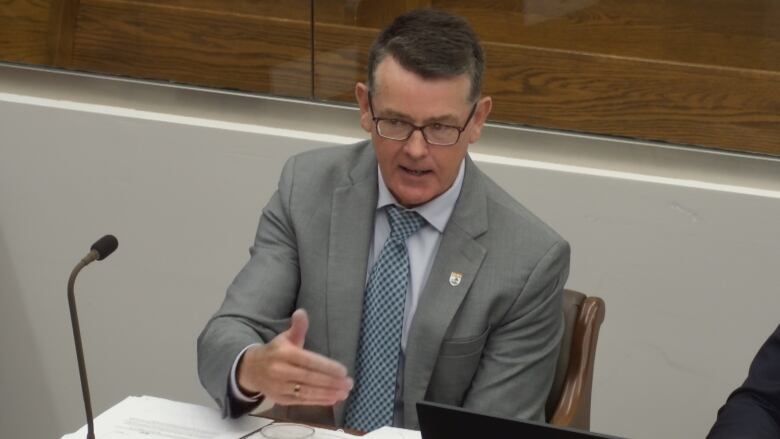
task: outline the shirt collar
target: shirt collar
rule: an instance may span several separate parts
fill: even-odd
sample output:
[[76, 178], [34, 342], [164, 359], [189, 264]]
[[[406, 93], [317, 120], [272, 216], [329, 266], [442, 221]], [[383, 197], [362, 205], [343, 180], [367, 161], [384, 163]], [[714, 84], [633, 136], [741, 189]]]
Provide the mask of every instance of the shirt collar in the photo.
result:
[[[453, 211], [461, 190], [465, 171], [465, 159], [461, 161], [457, 176], [451, 187], [446, 191], [432, 200], [424, 204], [411, 209], [419, 214], [440, 233], [443, 233], [446, 226]], [[377, 210], [381, 209], [389, 205], [400, 205], [386, 186], [380, 169], [378, 167], [378, 193]]]

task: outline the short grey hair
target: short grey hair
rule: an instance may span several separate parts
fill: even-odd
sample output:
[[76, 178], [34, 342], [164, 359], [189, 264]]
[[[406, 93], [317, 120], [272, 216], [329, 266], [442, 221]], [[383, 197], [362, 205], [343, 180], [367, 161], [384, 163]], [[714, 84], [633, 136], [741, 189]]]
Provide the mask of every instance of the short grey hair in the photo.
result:
[[371, 47], [368, 63], [368, 88], [374, 93], [375, 74], [377, 66], [390, 54], [402, 67], [426, 79], [451, 78], [465, 73], [469, 74], [471, 85], [469, 100], [474, 101], [480, 96], [482, 79], [484, 68], [484, 53], [475, 32], [463, 18], [435, 9], [416, 9], [399, 16], [386, 28], [381, 32]]

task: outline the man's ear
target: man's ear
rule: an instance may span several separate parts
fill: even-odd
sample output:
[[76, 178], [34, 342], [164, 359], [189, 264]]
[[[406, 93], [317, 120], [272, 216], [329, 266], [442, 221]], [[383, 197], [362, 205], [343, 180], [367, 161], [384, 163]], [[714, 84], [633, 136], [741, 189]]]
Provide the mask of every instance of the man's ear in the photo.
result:
[[492, 100], [490, 96], [479, 99], [472, 121], [472, 126], [469, 132], [469, 144], [474, 143], [481, 137], [482, 129], [489, 115], [492, 108]]
[[360, 122], [361, 126], [366, 132], [371, 133], [373, 125], [373, 116], [371, 113], [369, 106], [369, 98], [368, 100], [369, 89], [367, 85], [361, 82], [358, 82], [355, 87], [355, 96], [360, 109]]

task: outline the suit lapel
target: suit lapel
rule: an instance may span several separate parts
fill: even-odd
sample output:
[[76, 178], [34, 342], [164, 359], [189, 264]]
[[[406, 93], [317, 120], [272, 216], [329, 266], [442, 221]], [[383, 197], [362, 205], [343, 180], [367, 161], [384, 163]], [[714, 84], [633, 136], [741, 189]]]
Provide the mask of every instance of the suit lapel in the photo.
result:
[[[486, 249], [474, 239], [487, 230], [487, 203], [480, 172], [467, 156], [466, 169], [461, 193], [448, 224], [443, 234], [439, 248], [426, 284], [418, 304], [409, 333], [406, 350], [404, 377], [404, 422], [417, 418], [415, 402], [423, 400], [438, 354], [441, 342], [462, 301], [469, 290], [486, 254]], [[460, 283], [450, 281], [451, 273], [462, 273]]]
[[[333, 195], [329, 241], [327, 293], [328, 344], [330, 357], [346, 365], [349, 375], [354, 377], [354, 366], [357, 353], [369, 248], [373, 232], [373, 226], [377, 200], [377, 166], [370, 143], [363, 152], [356, 166], [350, 174], [351, 181], [348, 185], [337, 188]], [[344, 404], [338, 404], [335, 409], [335, 416], [339, 426], [343, 419]]]

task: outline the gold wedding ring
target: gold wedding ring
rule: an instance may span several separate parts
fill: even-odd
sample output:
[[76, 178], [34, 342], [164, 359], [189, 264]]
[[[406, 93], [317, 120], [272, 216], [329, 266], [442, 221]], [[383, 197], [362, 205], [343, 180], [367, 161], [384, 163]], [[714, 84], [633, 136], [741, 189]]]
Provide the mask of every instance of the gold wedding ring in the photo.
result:
[[293, 392], [295, 397], [298, 398], [300, 397], [301, 385], [296, 383], [293, 388]]

